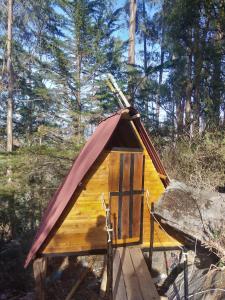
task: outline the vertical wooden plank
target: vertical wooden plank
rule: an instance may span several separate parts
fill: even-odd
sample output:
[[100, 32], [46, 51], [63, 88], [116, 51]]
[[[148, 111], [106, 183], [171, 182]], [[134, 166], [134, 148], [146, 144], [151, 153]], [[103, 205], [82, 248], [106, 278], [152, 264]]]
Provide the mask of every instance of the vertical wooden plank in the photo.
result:
[[[112, 233], [111, 231], [108, 232], [107, 243], [107, 295], [109, 300], [113, 300], [113, 261], [113, 257], [112, 238]], [[110, 209], [107, 205], [107, 208], [109, 208], [109, 211], [107, 212], [106, 219], [106, 223], [110, 231], [112, 228], [112, 225], [110, 215], [111, 215], [111, 211]]]
[[125, 191], [129, 191], [130, 189], [130, 168], [131, 158], [131, 154], [129, 153], [124, 153], [123, 170], [123, 177], [122, 190]]
[[143, 154], [141, 153], [135, 153], [134, 156], [134, 178], [133, 183], [134, 181], [133, 188], [135, 190], [141, 190], [142, 188], [143, 170]]
[[120, 157], [119, 153], [115, 152], [111, 152], [113, 153], [110, 153], [109, 164], [109, 190], [110, 192], [114, 191], [118, 191], [119, 187], [119, 171], [120, 161]]
[[141, 204], [142, 196], [140, 195], [134, 195], [133, 198], [133, 237], [140, 237], [141, 219]]
[[101, 284], [100, 289], [100, 299], [105, 299], [106, 295], [107, 279], [107, 264], [104, 265], [104, 270], [103, 272]]
[[154, 239], [154, 220], [153, 216], [154, 210], [154, 204], [152, 201], [151, 206], [150, 223], [150, 241], [149, 254], [150, 270], [152, 270], [152, 257], [153, 253]]
[[128, 196], [123, 196], [122, 199], [123, 206], [122, 207], [122, 238], [124, 241], [125, 243], [129, 238], [129, 201], [130, 197]]
[[[120, 166], [120, 153], [115, 152], [111, 152], [109, 158], [109, 185], [109, 192], [114, 192], [119, 190], [119, 186]], [[113, 228], [113, 239], [115, 243], [118, 237], [118, 203], [119, 197], [117, 196], [110, 196], [111, 219], [111, 220]]]
[[134, 247], [136, 248], [130, 248], [130, 251], [131, 257], [135, 271], [136, 274], [138, 279], [139, 285], [143, 299], [144, 300], [159, 300], [160, 298], [157, 291], [150, 274], [146, 263], [144, 257], [140, 248]]
[[34, 260], [33, 265], [33, 271], [35, 283], [35, 300], [45, 300], [45, 281], [47, 269], [47, 258], [45, 257], [41, 257], [43, 258], [38, 258]]
[[[125, 243], [126, 241], [129, 237], [129, 213], [130, 201], [130, 197], [128, 196], [124, 196], [123, 194], [122, 199], [122, 239], [123, 239]], [[122, 191], [129, 191], [130, 189], [130, 174], [131, 155], [130, 153], [126, 153], [124, 154], [123, 169], [123, 174]]]
[[127, 299], [130, 300], [141, 300], [143, 299], [141, 293], [140, 294], [140, 289], [138, 279], [135, 273], [135, 269], [134, 269], [132, 261], [130, 255], [129, 249], [125, 247], [124, 248], [120, 248], [118, 249], [120, 256], [125, 285], [126, 287]]
[[113, 300], [127, 300], [127, 297], [125, 284], [123, 275], [121, 262], [119, 253], [117, 249], [116, 249], [114, 253], [113, 272]]
[[113, 239], [115, 243], [116, 243], [116, 242], [118, 238], [118, 196], [110, 196], [110, 200], [111, 214], [111, 220], [113, 228]]
[[[134, 195], [133, 198], [133, 237], [140, 237], [140, 241], [141, 239], [141, 234], [142, 212], [141, 213], [142, 205], [142, 195]], [[133, 182], [134, 190], [138, 190], [139, 191], [143, 189], [143, 154], [141, 153], [136, 153], [134, 157], [134, 178]]]
[[143, 153], [113, 152], [110, 154], [109, 177], [109, 190], [111, 193], [111, 201], [112, 219], [114, 231], [114, 242], [119, 239], [119, 242], [128, 243], [130, 239], [136, 239], [141, 241], [141, 233], [142, 215], [141, 211], [142, 207], [142, 199], [141, 195], [137, 195], [137, 191], [141, 192], [143, 188]]
[[123, 207], [122, 196], [123, 184], [124, 172], [123, 168], [124, 162], [124, 154], [121, 153], [120, 156], [119, 174], [119, 197], [118, 202], [119, 200], [118, 207], [118, 238], [120, 239], [122, 236], [122, 229], [123, 231], [122, 222], [122, 213]]
[[133, 236], [133, 195], [134, 177], [134, 155], [132, 152], [131, 156], [130, 167], [130, 192], [129, 209], [129, 237], [132, 238]]
[[119, 179], [120, 161], [120, 153], [118, 152], [112, 152], [111, 154], [110, 152], [109, 165], [109, 192], [118, 191], [119, 189]]

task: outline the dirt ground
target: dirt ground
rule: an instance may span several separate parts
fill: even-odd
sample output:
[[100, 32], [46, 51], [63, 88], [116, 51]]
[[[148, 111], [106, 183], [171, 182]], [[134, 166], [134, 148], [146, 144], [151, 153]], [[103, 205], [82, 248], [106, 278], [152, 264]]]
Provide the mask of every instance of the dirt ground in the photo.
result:
[[[66, 297], [80, 278], [85, 274], [84, 279], [77, 289], [75, 295], [70, 299], [83, 300], [99, 300], [99, 296], [101, 283], [105, 261], [105, 255], [95, 255], [97, 256], [63, 257], [57, 257], [48, 259], [48, 268], [46, 282], [46, 300], [59, 300], [66, 299]], [[225, 294], [223, 290], [225, 287], [225, 271], [221, 268], [214, 267], [219, 260], [208, 252], [201, 249], [189, 249], [187, 253], [187, 262], [188, 268], [187, 272], [190, 297], [195, 300], [210, 299], [220, 300], [225, 299]], [[158, 291], [161, 296], [165, 296], [169, 299], [184, 299], [184, 256], [181, 249], [166, 251], [153, 251], [151, 274]], [[19, 296], [11, 292], [0, 294], [0, 300], [34, 300], [34, 289]], [[148, 257], [148, 252], [143, 252], [147, 263], [150, 268], [150, 263]], [[203, 292], [213, 288], [214, 294], [211, 293]]]

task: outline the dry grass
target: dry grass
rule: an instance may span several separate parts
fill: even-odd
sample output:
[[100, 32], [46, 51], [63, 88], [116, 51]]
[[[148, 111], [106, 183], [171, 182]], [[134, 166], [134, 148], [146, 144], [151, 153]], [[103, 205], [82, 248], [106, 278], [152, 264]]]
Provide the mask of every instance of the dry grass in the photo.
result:
[[225, 134], [221, 131], [218, 132], [208, 133], [191, 141], [187, 139], [183, 138], [175, 143], [167, 142], [160, 140], [157, 141], [157, 148], [161, 150], [161, 155], [163, 162], [170, 177], [184, 182], [197, 188], [214, 191], [219, 189], [225, 192]]

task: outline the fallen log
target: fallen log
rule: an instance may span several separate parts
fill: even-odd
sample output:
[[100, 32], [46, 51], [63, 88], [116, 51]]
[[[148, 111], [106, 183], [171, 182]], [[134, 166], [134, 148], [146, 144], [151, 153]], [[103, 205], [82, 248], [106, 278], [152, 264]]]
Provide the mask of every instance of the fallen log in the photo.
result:
[[167, 188], [155, 206], [155, 214], [159, 217], [161, 221], [190, 237], [201, 242], [205, 247], [215, 251], [219, 258], [223, 261], [225, 261], [225, 221], [224, 217], [225, 213], [225, 194], [215, 192], [199, 190], [177, 181], [171, 181], [171, 184]]

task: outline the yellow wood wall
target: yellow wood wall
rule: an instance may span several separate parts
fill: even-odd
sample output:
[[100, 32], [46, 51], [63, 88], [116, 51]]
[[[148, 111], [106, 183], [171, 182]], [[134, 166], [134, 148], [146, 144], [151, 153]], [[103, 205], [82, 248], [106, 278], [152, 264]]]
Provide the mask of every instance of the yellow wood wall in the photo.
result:
[[[164, 192], [165, 188], [152, 162], [151, 158], [150, 158], [146, 149], [132, 121], [131, 122], [132, 127], [136, 134], [139, 139], [139, 141], [142, 146], [144, 150], [145, 161], [144, 180], [144, 188], [145, 192], [144, 201], [143, 224], [143, 242], [142, 247], [149, 247], [150, 239], [150, 214], [148, 204], [151, 208], [151, 204], [152, 202], [156, 203], [160, 196]], [[168, 247], [180, 245], [180, 243], [164, 232], [158, 224], [154, 221], [154, 247]], [[147, 197], [147, 192], [148, 190], [149, 197]]]
[[104, 152], [92, 167], [88, 175], [82, 183], [82, 191], [78, 197], [74, 205], [64, 220], [56, 233], [47, 245], [43, 251], [43, 253], [57, 253], [79, 251], [94, 249], [104, 249], [106, 245], [106, 233], [104, 229], [105, 225], [105, 211], [102, 206], [101, 198], [101, 194], [104, 193], [105, 197], [108, 197], [108, 157]]
[[[143, 247], [149, 247], [150, 235], [150, 215], [148, 206], [151, 207], [151, 202], [156, 202], [165, 189], [158, 174], [155, 169], [150, 158], [146, 150], [144, 151], [145, 157], [145, 161], [144, 184], [145, 193], [144, 202], [143, 226]], [[156, 222], [154, 222], [154, 247], [166, 247], [179, 245], [179, 243], [171, 237], [166, 234]], [[149, 194], [149, 197], [147, 197], [147, 190]]]
[[[107, 204], [109, 192], [108, 187], [109, 161], [109, 152], [103, 152], [92, 167], [83, 181], [81, 186], [82, 190], [79, 195], [75, 195], [74, 204], [70, 211], [62, 222], [57, 231], [48, 243], [43, 250], [43, 253], [53, 253], [74, 252], [87, 251], [93, 249], [104, 249], [106, 246], [106, 240], [107, 238], [105, 230], [105, 211], [102, 206], [102, 196], [104, 193], [104, 198]], [[145, 158], [144, 183], [144, 189], [149, 192], [150, 197], [148, 198], [149, 205], [157, 200], [164, 190], [164, 187], [143, 144]], [[154, 240], [154, 246], [159, 247], [174, 246], [179, 244], [178, 242], [170, 237], [161, 230], [159, 226], [155, 223]], [[149, 247], [150, 233], [150, 215], [147, 203], [147, 198], [145, 192], [144, 202], [143, 225], [143, 247]], [[137, 135], [138, 134], [134, 128]]]

